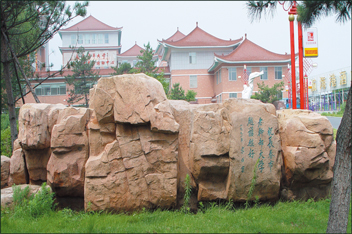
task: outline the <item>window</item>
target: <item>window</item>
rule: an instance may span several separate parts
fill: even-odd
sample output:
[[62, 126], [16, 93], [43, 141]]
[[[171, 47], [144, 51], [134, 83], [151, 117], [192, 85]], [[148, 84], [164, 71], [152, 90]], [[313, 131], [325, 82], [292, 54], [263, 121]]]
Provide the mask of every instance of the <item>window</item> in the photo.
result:
[[76, 34], [72, 34], [74, 35], [71, 35], [71, 45], [75, 45], [77, 40]]
[[252, 68], [251, 67], [247, 67], [246, 73], [247, 71], [248, 77], [252, 72]]
[[91, 44], [96, 44], [96, 34], [92, 34], [91, 37]]
[[196, 64], [196, 52], [190, 52], [189, 55], [189, 64]]
[[282, 67], [275, 67], [275, 79], [277, 80], [281, 80], [282, 78]]
[[267, 67], [260, 67], [260, 71], [264, 71], [264, 73], [261, 77], [260, 79], [263, 80], [268, 80], [268, 76]]
[[229, 98], [237, 98], [237, 93], [229, 93]]
[[109, 35], [108, 34], [104, 34], [105, 41], [104, 39], [105, 44], [108, 44], [109, 42]]
[[228, 74], [229, 78], [229, 81], [235, 81], [237, 80], [237, 76], [236, 67], [232, 67], [228, 69], [229, 75]]
[[78, 37], [78, 44], [83, 44], [83, 35], [79, 34]]
[[190, 75], [190, 88], [197, 88], [197, 75]]
[[134, 68], [137, 63], [137, 60], [133, 60], [133, 66]]
[[98, 36], [98, 44], [103, 44], [103, 34], [97, 34]]
[[66, 93], [66, 84], [64, 83], [52, 83], [50, 84], [42, 84], [35, 88], [35, 93], [39, 96], [48, 96], [61, 95], [65, 95]]
[[85, 44], [90, 44], [90, 34], [85, 34], [84, 36]]

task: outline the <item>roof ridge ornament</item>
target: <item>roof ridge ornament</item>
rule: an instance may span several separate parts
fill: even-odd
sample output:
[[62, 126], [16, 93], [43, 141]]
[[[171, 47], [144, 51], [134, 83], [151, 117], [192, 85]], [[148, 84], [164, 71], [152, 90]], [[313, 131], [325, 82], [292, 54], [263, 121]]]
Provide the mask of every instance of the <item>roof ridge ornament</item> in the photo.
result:
[[198, 27], [198, 22], [196, 22], [196, 27]]

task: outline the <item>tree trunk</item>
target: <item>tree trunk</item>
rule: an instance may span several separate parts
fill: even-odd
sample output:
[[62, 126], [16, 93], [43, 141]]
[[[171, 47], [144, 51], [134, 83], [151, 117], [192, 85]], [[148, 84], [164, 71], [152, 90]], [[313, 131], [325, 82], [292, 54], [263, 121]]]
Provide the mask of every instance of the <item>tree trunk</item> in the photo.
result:
[[[18, 135], [16, 119], [16, 115], [15, 106], [12, 87], [11, 81], [10, 66], [10, 62], [6, 62], [2, 64], [3, 66], [4, 77], [2, 77], [5, 81], [5, 85], [8, 102], [9, 120], [10, 121], [11, 137], [12, 147], [15, 140], [17, 139]], [[8, 49], [5, 43], [5, 39], [1, 36], [1, 49], [2, 47], [1, 56], [1, 60], [3, 61], [7, 61], [8, 59]]]
[[331, 193], [331, 197], [330, 210], [328, 224], [327, 229], [327, 233], [346, 233], [347, 229], [349, 211], [351, 199], [351, 174], [352, 146], [351, 148], [352, 140], [352, 131], [351, 114], [352, 111], [351, 106], [351, 100], [352, 96], [351, 92], [352, 88], [350, 88], [348, 95], [345, 111], [340, 125], [337, 132], [337, 138], [336, 155], [334, 167], [333, 166], [334, 176], [332, 182]]

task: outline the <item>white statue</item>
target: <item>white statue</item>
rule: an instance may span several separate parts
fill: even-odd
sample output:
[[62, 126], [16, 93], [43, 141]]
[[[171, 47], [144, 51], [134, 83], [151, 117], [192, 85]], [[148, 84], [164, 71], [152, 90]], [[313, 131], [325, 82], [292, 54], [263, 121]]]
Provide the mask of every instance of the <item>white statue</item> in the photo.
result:
[[242, 92], [242, 98], [246, 99], [250, 99], [252, 94], [253, 88], [253, 82], [255, 78], [259, 77], [264, 74], [264, 71], [260, 71], [262, 72], [254, 72], [249, 75], [248, 82], [248, 87], [247, 85], [243, 85], [244, 88]]

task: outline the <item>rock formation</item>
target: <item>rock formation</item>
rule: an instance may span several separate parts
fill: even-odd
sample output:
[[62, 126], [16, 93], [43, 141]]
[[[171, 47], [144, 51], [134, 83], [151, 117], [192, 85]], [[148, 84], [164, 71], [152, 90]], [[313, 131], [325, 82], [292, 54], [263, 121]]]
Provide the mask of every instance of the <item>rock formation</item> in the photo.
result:
[[[142, 74], [102, 77], [90, 92], [89, 108], [78, 108], [47, 104], [26, 104], [21, 108], [19, 116], [19, 137], [15, 143], [11, 159], [2, 160], [2, 187], [14, 184], [26, 184], [39, 185], [46, 180], [57, 196], [59, 201], [84, 205], [85, 209], [96, 210], [131, 211], [156, 207], [165, 208], [178, 207], [182, 205], [184, 193], [184, 180], [187, 174], [190, 176], [192, 189], [191, 208], [196, 209], [198, 201], [210, 201], [219, 199], [240, 202], [257, 198], [263, 201], [274, 201], [280, 198], [291, 199], [302, 199], [326, 197], [329, 192], [336, 147], [331, 125], [327, 119], [311, 111], [299, 110], [282, 110], [276, 111], [274, 105], [250, 99], [231, 99], [219, 104], [192, 105], [184, 101], [167, 100], [161, 84], [155, 79]], [[253, 194], [248, 198], [250, 189]]]
[[301, 199], [305, 200], [309, 198], [315, 198], [317, 199], [326, 197], [330, 192], [330, 185], [333, 175], [333, 167], [336, 150], [336, 144], [333, 138], [333, 130], [332, 126], [327, 118], [309, 110], [294, 110], [289, 109], [277, 111], [277, 115], [279, 120], [280, 130], [284, 160], [284, 179], [282, 197], [289, 199]]
[[51, 154], [50, 144], [51, 140], [51, 131], [56, 122], [59, 110], [65, 109], [65, 106], [61, 104], [54, 105], [50, 104], [36, 104], [26, 104], [21, 107], [19, 114], [19, 132], [18, 139], [24, 153], [27, 168], [29, 176], [29, 183], [40, 185], [46, 181], [47, 170], [46, 169], [47, 163]]
[[113, 209], [130, 211], [143, 208], [160, 207], [167, 208], [176, 205], [178, 144], [177, 140], [179, 124], [175, 121], [161, 84], [155, 79], [142, 74], [126, 75], [100, 79], [95, 88], [90, 91], [90, 107], [95, 110], [88, 125], [90, 138], [91, 153], [86, 165], [85, 192], [85, 206], [93, 210]]

